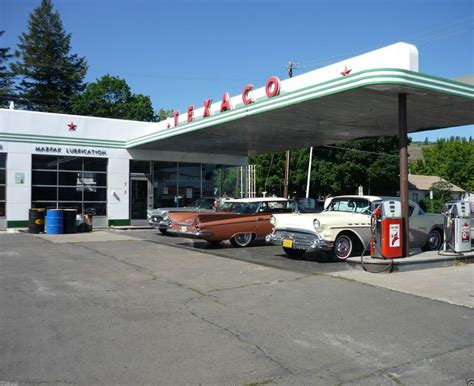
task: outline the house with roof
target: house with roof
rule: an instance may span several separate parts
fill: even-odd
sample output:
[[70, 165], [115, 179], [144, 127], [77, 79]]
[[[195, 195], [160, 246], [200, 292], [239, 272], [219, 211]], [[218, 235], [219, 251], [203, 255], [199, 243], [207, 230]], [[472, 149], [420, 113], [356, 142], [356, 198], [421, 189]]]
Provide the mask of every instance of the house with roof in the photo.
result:
[[452, 199], [460, 199], [464, 192], [462, 188], [451, 183], [438, 176], [430, 176], [409, 174], [408, 178], [409, 186], [409, 198], [413, 201], [418, 203], [426, 197], [430, 195], [430, 191], [433, 185], [437, 183], [442, 182], [449, 184], [451, 188]]

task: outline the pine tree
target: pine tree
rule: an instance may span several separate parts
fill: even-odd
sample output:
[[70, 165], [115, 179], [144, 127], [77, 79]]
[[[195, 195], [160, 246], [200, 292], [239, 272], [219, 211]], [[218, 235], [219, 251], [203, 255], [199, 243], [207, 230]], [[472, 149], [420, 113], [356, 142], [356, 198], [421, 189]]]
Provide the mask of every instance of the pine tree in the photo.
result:
[[65, 33], [59, 13], [53, 10], [52, 0], [42, 0], [40, 6], [34, 10], [30, 16], [27, 33], [20, 34], [18, 48], [15, 54], [19, 61], [12, 64], [12, 72], [21, 79], [17, 85], [20, 105], [26, 109], [49, 112], [66, 113], [70, 112], [70, 99], [84, 89], [83, 79], [87, 70], [87, 63], [85, 58], [80, 58], [74, 54], [70, 54], [70, 45], [71, 35]]
[[[0, 50], [0, 107], [6, 107], [11, 99], [12, 101], [12, 84], [11, 75], [6, 65], [7, 61], [13, 56], [9, 52], [10, 48], [6, 47], [2, 47]], [[0, 31], [0, 38], [4, 33], [4, 31]]]

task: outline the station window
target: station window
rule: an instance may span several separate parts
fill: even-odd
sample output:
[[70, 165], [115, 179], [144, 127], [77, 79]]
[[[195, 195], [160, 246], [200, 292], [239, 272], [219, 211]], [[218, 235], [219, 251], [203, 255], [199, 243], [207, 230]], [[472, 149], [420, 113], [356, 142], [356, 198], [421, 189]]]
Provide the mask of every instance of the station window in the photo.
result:
[[240, 167], [185, 162], [151, 161], [130, 160], [130, 181], [131, 190], [130, 199], [132, 219], [138, 219], [145, 215], [148, 207], [158, 208], [169, 207], [178, 207], [194, 205], [199, 198], [238, 197], [240, 193], [238, 186], [240, 181], [239, 174]]
[[153, 206], [154, 208], [161, 207], [172, 207], [177, 206], [176, 198], [177, 194], [178, 175], [177, 162], [161, 162], [155, 161], [153, 164], [153, 181], [154, 201]]
[[183, 163], [179, 162], [178, 165], [178, 194], [179, 206], [187, 206], [193, 203], [196, 199], [201, 197], [201, 163]]
[[150, 161], [143, 161], [131, 160], [130, 165], [130, 173], [135, 174], [133, 173], [144, 174], [150, 174]]
[[6, 203], [6, 153], [0, 153], [0, 217], [5, 217]]
[[97, 158], [65, 157], [42, 155], [32, 155], [32, 208], [72, 208], [77, 209], [78, 213], [90, 213], [96, 216], [106, 216], [107, 200], [107, 159]]

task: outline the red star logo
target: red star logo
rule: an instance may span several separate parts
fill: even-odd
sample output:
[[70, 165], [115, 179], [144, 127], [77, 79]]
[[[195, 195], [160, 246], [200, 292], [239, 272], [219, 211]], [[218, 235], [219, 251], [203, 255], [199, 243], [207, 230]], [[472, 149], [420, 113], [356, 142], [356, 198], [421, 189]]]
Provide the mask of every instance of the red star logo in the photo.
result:
[[71, 121], [72, 122], [67, 125], [69, 127], [69, 131], [76, 131], [77, 125], [76, 125]]
[[347, 66], [345, 66], [344, 71], [341, 72], [341, 75], [346, 76], [352, 71], [352, 69], [348, 69]]

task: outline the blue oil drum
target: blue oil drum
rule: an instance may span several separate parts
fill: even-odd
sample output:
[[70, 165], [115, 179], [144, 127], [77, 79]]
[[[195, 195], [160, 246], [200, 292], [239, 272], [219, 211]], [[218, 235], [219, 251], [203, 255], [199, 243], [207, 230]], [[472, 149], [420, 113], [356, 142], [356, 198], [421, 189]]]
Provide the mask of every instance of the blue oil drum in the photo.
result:
[[46, 214], [46, 234], [63, 234], [64, 224], [64, 213], [62, 209], [47, 209]]

